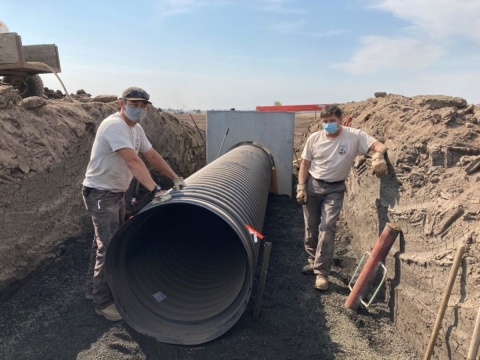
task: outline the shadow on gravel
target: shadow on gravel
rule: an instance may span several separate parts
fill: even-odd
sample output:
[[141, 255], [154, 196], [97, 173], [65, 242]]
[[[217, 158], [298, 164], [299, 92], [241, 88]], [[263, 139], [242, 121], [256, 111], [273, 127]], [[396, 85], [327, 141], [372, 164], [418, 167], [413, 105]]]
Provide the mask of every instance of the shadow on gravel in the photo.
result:
[[47, 265], [42, 269], [33, 273], [8, 300], [0, 303], [0, 359], [76, 359], [79, 352], [88, 348], [102, 336], [112, 325], [95, 314], [91, 302], [84, 298], [84, 274], [88, 259], [88, 248], [90, 241], [85, 242], [72, 242], [67, 245], [64, 255]]
[[[274, 359], [334, 359], [336, 354], [341, 353], [341, 347], [331, 340], [323, 306], [321, 300], [322, 294], [314, 289], [314, 277], [300, 273], [306, 259], [303, 247], [303, 216], [300, 206], [294, 201], [284, 196], [270, 196], [263, 232], [267, 240], [273, 243], [260, 319], [252, 319], [253, 309], [256, 293], [256, 284], [247, 310], [233, 328], [221, 337], [208, 343], [196, 346], [179, 346], [164, 344], [136, 332], [123, 322], [111, 323], [95, 314], [91, 302], [84, 299], [84, 277], [88, 264], [90, 238], [67, 244], [64, 255], [35, 273], [21, 285], [14, 295], [0, 304], [0, 359], [7, 359], [182, 359]], [[334, 284], [329, 291], [347, 294], [349, 288]]]

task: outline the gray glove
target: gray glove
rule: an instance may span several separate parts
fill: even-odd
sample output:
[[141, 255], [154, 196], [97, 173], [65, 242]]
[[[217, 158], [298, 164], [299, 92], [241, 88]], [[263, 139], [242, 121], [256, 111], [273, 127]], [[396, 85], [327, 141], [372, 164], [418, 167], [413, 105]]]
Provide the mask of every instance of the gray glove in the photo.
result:
[[159, 191], [155, 196], [153, 200], [152, 199], [152, 204], [160, 204], [168, 201], [172, 198], [170, 194], [164, 191]]
[[373, 174], [374, 174], [379, 178], [382, 176], [387, 174], [388, 172], [387, 164], [386, 163], [383, 154], [380, 152], [375, 152], [375, 153], [372, 157], [372, 166]]
[[184, 177], [178, 177], [174, 179], [173, 180], [175, 190], [180, 190], [187, 186], [186, 185], [186, 184], [183, 178]]
[[300, 205], [305, 205], [307, 200], [307, 193], [305, 188], [305, 184], [298, 184], [297, 187], [297, 193], [296, 197], [297, 201]]

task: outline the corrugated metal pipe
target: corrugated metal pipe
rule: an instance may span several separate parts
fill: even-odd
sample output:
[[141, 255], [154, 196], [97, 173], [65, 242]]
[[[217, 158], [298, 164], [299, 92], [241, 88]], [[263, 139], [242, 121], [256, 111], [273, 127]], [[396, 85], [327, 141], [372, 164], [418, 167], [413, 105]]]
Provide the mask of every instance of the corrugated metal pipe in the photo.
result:
[[255, 243], [246, 225], [258, 231], [262, 230], [271, 178], [272, 158], [266, 150], [254, 144], [240, 144], [221, 157], [186, 179], [187, 187], [181, 191], [171, 191], [172, 200], [162, 204], [149, 204], [119, 229], [110, 243], [106, 258], [107, 278], [120, 313], [125, 321], [137, 331], [167, 343], [190, 345], [200, 344], [216, 338], [230, 329], [240, 317], [245, 309], [250, 297], [260, 243]]

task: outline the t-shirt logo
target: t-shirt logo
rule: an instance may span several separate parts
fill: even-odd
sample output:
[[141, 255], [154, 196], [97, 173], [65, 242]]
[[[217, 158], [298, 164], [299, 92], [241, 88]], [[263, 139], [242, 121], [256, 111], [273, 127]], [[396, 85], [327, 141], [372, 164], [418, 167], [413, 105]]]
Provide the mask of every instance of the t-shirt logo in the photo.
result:
[[140, 139], [136, 139], [135, 142], [135, 149], [138, 153], [140, 146]]
[[347, 145], [340, 145], [339, 148], [338, 153], [341, 155], [345, 155], [347, 152]]

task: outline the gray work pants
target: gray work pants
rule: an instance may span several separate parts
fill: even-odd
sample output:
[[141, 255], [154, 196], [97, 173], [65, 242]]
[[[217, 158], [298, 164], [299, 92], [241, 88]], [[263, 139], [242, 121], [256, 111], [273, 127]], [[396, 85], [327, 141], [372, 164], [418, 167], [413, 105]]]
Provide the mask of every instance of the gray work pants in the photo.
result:
[[328, 276], [330, 272], [334, 253], [334, 245], [336, 230], [336, 223], [343, 205], [344, 192], [346, 188], [344, 182], [335, 184], [326, 183], [309, 177], [307, 184], [307, 198], [306, 205], [303, 206], [305, 225], [305, 249], [308, 254], [308, 262], [313, 265], [314, 273]]
[[105, 276], [105, 259], [108, 246], [114, 234], [123, 223], [125, 215], [125, 192], [112, 192], [90, 188], [89, 191], [84, 188], [83, 195], [84, 202], [88, 212], [91, 215], [95, 232], [90, 255], [90, 261], [86, 280], [87, 294], [92, 294], [94, 306], [100, 310], [105, 308], [113, 303], [113, 297]]

